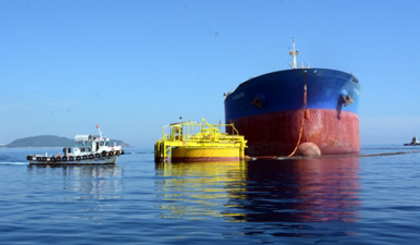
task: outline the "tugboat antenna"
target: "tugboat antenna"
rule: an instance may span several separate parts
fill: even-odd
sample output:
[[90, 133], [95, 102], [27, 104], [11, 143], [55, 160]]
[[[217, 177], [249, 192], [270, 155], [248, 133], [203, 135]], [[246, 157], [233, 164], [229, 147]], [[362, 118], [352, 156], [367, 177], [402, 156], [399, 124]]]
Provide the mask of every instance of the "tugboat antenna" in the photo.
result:
[[294, 36], [292, 39], [292, 50], [289, 49], [289, 53], [293, 58], [293, 64], [289, 63], [291, 62], [287, 63], [292, 67], [290, 68], [297, 69], [297, 56], [299, 53], [299, 51], [295, 49], [295, 45]]

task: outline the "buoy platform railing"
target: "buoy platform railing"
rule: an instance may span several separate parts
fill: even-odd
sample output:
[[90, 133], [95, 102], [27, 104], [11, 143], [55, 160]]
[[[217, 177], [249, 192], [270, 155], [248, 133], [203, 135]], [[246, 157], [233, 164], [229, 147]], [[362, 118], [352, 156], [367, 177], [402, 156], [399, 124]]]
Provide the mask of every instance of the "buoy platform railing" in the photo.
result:
[[[162, 138], [155, 143], [155, 162], [180, 162], [203, 161], [236, 161], [245, 159], [245, 150], [247, 142], [243, 136], [239, 135], [238, 131], [233, 124], [210, 124], [202, 117], [204, 123], [196, 122], [180, 122], [167, 125], [162, 128]], [[232, 134], [220, 132], [223, 127], [232, 127]]]

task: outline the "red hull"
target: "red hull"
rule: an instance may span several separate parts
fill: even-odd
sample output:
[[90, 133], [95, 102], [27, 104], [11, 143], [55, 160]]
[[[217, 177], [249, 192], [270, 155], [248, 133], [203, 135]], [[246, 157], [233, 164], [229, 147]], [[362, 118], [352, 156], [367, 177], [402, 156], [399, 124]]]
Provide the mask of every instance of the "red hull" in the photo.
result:
[[[251, 156], [286, 156], [293, 152], [298, 142], [302, 119], [302, 110], [295, 110], [291, 111], [276, 112], [245, 117], [231, 120], [241, 135], [244, 135], [249, 144], [245, 154]], [[321, 155], [328, 155], [358, 153], [360, 148], [359, 139], [359, 121], [357, 113], [342, 111], [338, 114], [337, 110], [321, 109], [310, 109], [310, 116], [304, 122], [302, 137], [300, 143], [309, 142], [315, 143], [321, 151]]]

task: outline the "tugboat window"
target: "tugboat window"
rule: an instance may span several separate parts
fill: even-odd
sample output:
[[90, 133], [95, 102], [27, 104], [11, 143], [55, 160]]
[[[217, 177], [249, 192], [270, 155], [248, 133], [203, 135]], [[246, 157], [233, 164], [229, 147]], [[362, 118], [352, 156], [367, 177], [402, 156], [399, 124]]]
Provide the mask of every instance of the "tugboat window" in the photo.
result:
[[85, 152], [85, 148], [80, 148], [81, 152]]

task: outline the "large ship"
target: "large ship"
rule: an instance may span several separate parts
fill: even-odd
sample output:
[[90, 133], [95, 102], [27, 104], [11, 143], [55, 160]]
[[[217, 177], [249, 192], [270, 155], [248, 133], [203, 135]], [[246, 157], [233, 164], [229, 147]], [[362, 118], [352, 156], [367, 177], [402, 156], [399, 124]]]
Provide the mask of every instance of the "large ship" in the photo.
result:
[[295, 49], [294, 38], [293, 45], [289, 53], [293, 58], [293, 64], [288, 63], [292, 69], [273, 72], [255, 77], [244, 82], [232, 91], [226, 94], [224, 99], [226, 124], [233, 123], [241, 135], [244, 135], [249, 144], [245, 154], [252, 156], [292, 156], [300, 144], [309, 143], [318, 148], [323, 155], [346, 154], [358, 153], [360, 148], [359, 139], [359, 120], [358, 116], [360, 84], [356, 77], [349, 73], [330, 69], [305, 67], [297, 65], [297, 56], [300, 52]]

